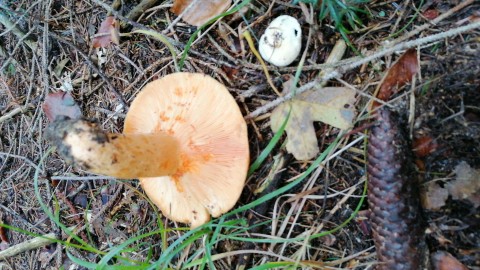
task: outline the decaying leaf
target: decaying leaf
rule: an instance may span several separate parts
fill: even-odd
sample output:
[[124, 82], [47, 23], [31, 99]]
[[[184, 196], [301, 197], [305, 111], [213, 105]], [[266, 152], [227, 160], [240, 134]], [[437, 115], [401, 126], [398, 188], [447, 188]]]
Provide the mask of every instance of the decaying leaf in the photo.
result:
[[[403, 54], [397, 61], [394, 65], [391, 66], [388, 72], [385, 76], [380, 86], [378, 91], [377, 98], [384, 101], [388, 101], [393, 94], [397, 93], [399, 89], [412, 80], [413, 76], [417, 73], [419, 69], [419, 65], [417, 57], [417, 53], [415, 49], [410, 49]], [[378, 103], [374, 102], [374, 107], [378, 106]]]
[[461, 162], [461, 163], [455, 167], [456, 179], [446, 184], [447, 189], [454, 200], [468, 200], [476, 207], [480, 206], [480, 170], [476, 170], [472, 168], [465, 162]]
[[320, 121], [340, 129], [347, 129], [352, 127], [355, 114], [356, 114], [354, 105], [355, 99], [355, 91], [351, 89], [342, 87], [327, 87], [316, 90], [307, 91], [291, 100], [280, 105], [272, 112], [271, 119], [271, 127], [274, 132], [278, 131], [281, 126], [290, 112], [290, 117], [286, 125], [287, 141], [286, 148], [289, 153], [292, 153], [297, 160], [309, 160], [315, 157], [319, 152], [317, 139], [313, 124], [314, 121]]
[[61, 76], [66, 65], [70, 60], [69, 58], [64, 58], [66, 59], [61, 60], [56, 66], [53, 71], [54, 73], [57, 77], [61, 77]]
[[439, 15], [439, 11], [435, 8], [431, 9], [429, 9], [423, 12], [423, 16], [429, 20], [432, 20], [438, 17]]
[[4, 222], [0, 219], [0, 242], [3, 243], [8, 244], [9, 242], [9, 240], [7, 234], [7, 229], [2, 226], [1, 226], [3, 223]]
[[453, 200], [466, 200], [471, 202], [476, 207], [480, 206], [480, 180], [480, 170], [476, 170], [472, 168], [465, 162], [462, 162], [455, 167], [456, 179], [447, 183], [445, 189], [433, 182], [428, 184], [425, 194], [422, 194], [422, 204], [425, 209], [432, 210], [437, 210], [444, 206], [449, 194]]
[[438, 251], [431, 255], [433, 268], [437, 270], [467, 270], [469, 269], [449, 253], [445, 251]]
[[[200, 26], [204, 24], [214, 17], [219, 15], [225, 11], [229, 8], [231, 4], [231, 0], [175, 0], [171, 9], [172, 12], [178, 16], [183, 13], [182, 18], [185, 22], [195, 26]], [[193, 5], [189, 7], [190, 3]]]
[[426, 135], [414, 139], [412, 143], [412, 149], [416, 156], [420, 158], [425, 157], [434, 152], [437, 150], [438, 146], [437, 142], [431, 136], [427, 135]]
[[98, 31], [93, 40], [93, 47], [96, 48], [105, 47], [109, 46], [110, 43], [119, 44], [119, 39], [120, 41], [119, 34], [119, 24], [117, 20], [112, 16], [108, 16], [101, 24], [101, 25]]
[[426, 190], [426, 192], [421, 194], [421, 199], [423, 208], [429, 210], [434, 210], [432, 211], [438, 210], [442, 207], [445, 206], [446, 200], [447, 200], [449, 195], [447, 189], [443, 188], [436, 183], [435, 182], [431, 182], [427, 185]]
[[51, 93], [47, 95], [43, 104], [42, 107], [43, 110], [49, 120], [50, 121], [54, 121], [56, 117], [61, 116], [66, 116], [72, 119], [77, 119], [81, 117], [81, 111], [80, 109], [69, 92], [58, 92], [54, 93]]

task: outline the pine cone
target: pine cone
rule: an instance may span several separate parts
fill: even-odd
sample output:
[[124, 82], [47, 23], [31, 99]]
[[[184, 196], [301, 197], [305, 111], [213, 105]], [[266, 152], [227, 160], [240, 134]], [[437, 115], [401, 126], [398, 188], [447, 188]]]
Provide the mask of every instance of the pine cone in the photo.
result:
[[369, 136], [368, 153], [368, 197], [371, 214], [372, 231], [379, 263], [376, 268], [382, 270], [404, 270], [408, 269], [417, 270], [422, 269], [425, 256], [426, 246], [424, 236], [425, 224], [421, 216], [418, 184], [411, 164], [411, 154], [406, 137], [401, 129], [395, 116], [388, 109], [381, 108], [376, 116], [377, 124], [373, 127]]

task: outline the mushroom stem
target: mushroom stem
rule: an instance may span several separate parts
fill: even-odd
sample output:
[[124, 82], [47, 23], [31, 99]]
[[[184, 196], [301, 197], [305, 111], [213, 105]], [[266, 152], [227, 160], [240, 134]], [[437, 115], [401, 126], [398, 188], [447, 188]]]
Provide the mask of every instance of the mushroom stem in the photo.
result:
[[176, 139], [169, 135], [163, 133], [147, 134], [120, 134], [106, 133], [99, 128], [94, 124], [84, 120], [56, 119], [47, 130], [46, 137], [56, 145], [61, 156], [68, 162], [79, 166], [84, 169], [94, 173], [126, 179], [144, 177], [155, 177], [175, 174], [178, 168], [180, 163], [180, 151], [179, 144]]

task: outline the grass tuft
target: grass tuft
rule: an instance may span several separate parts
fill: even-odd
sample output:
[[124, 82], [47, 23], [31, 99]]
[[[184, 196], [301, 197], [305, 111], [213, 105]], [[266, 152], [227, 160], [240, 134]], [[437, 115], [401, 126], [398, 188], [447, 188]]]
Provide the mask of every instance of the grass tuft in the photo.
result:
[[[339, 32], [350, 47], [352, 44], [347, 35], [353, 30], [357, 29], [358, 27], [363, 25], [363, 23], [359, 16], [360, 13], [367, 14], [367, 12], [359, 7], [360, 5], [369, 2], [365, 0], [298, 0], [294, 0], [294, 4], [300, 2], [313, 4], [319, 11], [318, 16], [319, 20], [322, 21], [328, 17], [333, 23], [335, 27]], [[348, 28], [346, 25], [347, 22]]]

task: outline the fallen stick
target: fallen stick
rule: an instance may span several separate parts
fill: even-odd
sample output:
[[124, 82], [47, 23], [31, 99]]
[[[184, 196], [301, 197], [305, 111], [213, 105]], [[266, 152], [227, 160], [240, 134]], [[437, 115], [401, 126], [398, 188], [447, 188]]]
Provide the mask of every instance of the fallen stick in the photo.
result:
[[[0, 261], [24, 252], [42, 247], [57, 241], [59, 237], [54, 233], [49, 233], [41, 236], [36, 237], [21, 243], [12, 246], [0, 252]], [[75, 227], [75, 226], [68, 228], [72, 231]]]
[[[478, 21], [467, 25], [436, 34], [413, 40], [401, 43], [391, 47], [384, 48], [369, 55], [363, 58], [354, 57], [353, 59], [347, 59], [337, 62], [334, 66], [339, 66], [328, 73], [324, 74], [324, 76], [319, 77], [315, 80], [311, 81], [296, 89], [295, 94], [298, 95], [314, 87], [318, 87], [324, 82], [341, 75], [347, 71], [369, 62], [375, 59], [394, 53], [394, 52], [412, 48], [423, 45], [463, 33], [480, 27], [480, 21]], [[284, 96], [276, 99], [270, 102], [250, 113], [244, 118], [248, 119], [256, 117], [264, 113], [282, 103], [293, 98], [294, 94], [292, 92]]]
[[0, 123], [1, 123], [9, 119], [14, 117], [15, 115], [26, 112], [27, 111], [32, 108], [33, 108], [33, 105], [29, 104], [22, 106], [14, 109], [4, 115], [0, 117]]
[[0, 24], [4, 25], [6, 29], [5, 31], [10, 31], [14, 34], [20, 39], [23, 39], [23, 42], [27, 45], [34, 51], [35, 51], [37, 46], [35, 41], [33, 41], [25, 37], [26, 34], [16, 26], [16, 24], [11, 21], [5, 13], [0, 11]]

